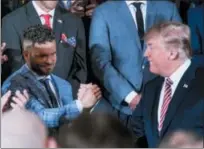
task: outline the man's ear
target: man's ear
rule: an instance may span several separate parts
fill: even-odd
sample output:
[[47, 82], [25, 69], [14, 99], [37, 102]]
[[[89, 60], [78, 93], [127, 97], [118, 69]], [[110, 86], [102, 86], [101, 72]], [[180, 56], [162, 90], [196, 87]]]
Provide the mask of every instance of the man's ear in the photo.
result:
[[30, 51], [27, 50], [23, 51], [23, 56], [26, 61], [27, 61], [29, 56], [29, 52]]
[[45, 148], [57, 148], [58, 147], [57, 144], [56, 140], [52, 137], [48, 137], [45, 144]]
[[169, 51], [169, 60], [174, 60], [178, 58], [179, 57], [179, 53], [178, 50], [173, 50]]

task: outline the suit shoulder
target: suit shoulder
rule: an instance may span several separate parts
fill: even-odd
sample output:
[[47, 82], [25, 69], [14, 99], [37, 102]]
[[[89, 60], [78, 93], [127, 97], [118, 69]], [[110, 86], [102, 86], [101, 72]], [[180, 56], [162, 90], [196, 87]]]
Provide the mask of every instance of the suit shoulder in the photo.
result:
[[23, 72], [22, 67], [20, 69], [16, 71], [7, 78], [4, 82], [2, 86], [2, 90], [4, 93], [5, 89], [6, 91], [7, 89], [10, 84], [12, 80], [13, 79], [14, 79], [19, 76], [21, 76]]
[[151, 80], [146, 83], [145, 88], [148, 88], [154, 86], [157, 82], [162, 80], [162, 77], [159, 76], [155, 77], [155, 78]]
[[11, 12], [5, 16], [3, 17], [2, 22], [6, 21], [10, 21], [14, 22], [15, 19], [19, 19], [23, 17], [21, 16], [25, 14], [24, 10], [25, 12], [24, 8], [25, 10], [25, 6], [23, 6]]
[[100, 12], [102, 11], [103, 12], [111, 13], [109, 12], [112, 11], [116, 6], [117, 8], [117, 4], [116, 1], [107, 1], [103, 3], [96, 7], [95, 11]]

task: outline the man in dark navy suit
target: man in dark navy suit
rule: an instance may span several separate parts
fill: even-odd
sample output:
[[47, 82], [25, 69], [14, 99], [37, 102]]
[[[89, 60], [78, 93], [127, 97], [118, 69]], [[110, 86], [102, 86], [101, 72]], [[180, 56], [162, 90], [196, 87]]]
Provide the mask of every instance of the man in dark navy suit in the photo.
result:
[[202, 69], [198, 69], [191, 60], [190, 33], [189, 27], [181, 23], [169, 22], [161, 24], [155, 26], [148, 31], [145, 37], [145, 41], [147, 42], [147, 48], [145, 52], [145, 55], [150, 63], [150, 72], [161, 75], [147, 83], [142, 94], [142, 98], [139, 104], [133, 113], [132, 120], [132, 129], [136, 139], [136, 143], [140, 143], [146, 139], [148, 143], [148, 147], [157, 147], [164, 137], [173, 132], [179, 130], [191, 131], [203, 136], [204, 132], [204, 96], [203, 92], [204, 84], [200, 83], [200, 73], [203, 74]]

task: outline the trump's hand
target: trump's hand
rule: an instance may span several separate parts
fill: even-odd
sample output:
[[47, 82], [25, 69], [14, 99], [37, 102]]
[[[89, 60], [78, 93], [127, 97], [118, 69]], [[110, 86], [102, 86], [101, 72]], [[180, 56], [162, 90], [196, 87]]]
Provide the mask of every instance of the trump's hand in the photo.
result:
[[5, 51], [6, 44], [7, 43], [3, 42], [0, 49], [1, 51], [1, 56], [0, 54], [1, 58], [1, 64], [2, 64], [7, 61], [8, 61], [8, 57], [5, 55], [3, 55], [4, 49]]

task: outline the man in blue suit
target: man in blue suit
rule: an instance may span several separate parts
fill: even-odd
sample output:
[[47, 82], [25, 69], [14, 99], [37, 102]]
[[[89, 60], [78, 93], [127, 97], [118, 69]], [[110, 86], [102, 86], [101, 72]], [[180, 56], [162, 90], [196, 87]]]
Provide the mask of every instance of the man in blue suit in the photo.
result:
[[134, 112], [132, 116], [132, 129], [137, 143], [139, 144], [146, 139], [143, 139], [146, 137], [148, 143], [148, 147], [153, 148], [157, 147], [162, 140], [164, 138], [173, 132], [178, 130], [191, 131], [200, 135], [203, 136], [204, 132], [204, 96], [203, 91], [204, 85], [203, 80], [199, 80], [202, 73], [203, 75], [203, 69], [198, 68], [191, 60], [191, 55], [192, 51], [190, 47], [190, 30], [188, 26], [180, 23], [172, 22], [166, 22], [155, 26], [147, 32], [145, 39], [147, 46], [145, 53], [145, 55], [150, 63], [150, 72], [161, 75], [150, 81], [145, 85], [141, 100]]
[[[20, 68], [20, 69], [15, 72], [7, 79], [3, 85], [2, 90], [3, 94], [9, 90], [14, 94], [16, 90], [23, 91], [25, 88], [28, 92], [30, 98], [25, 106], [29, 110], [30, 110], [38, 115], [48, 128], [50, 128], [51, 132], [57, 132], [53, 130], [60, 125], [61, 120], [65, 120], [63, 122], [68, 119], [70, 121], [75, 118], [81, 113], [83, 109], [90, 108], [97, 102], [100, 97], [100, 89], [95, 85], [90, 84], [84, 85], [79, 89], [78, 94], [78, 100], [73, 101], [71, 85], [64, 80], [52, 74], [51, 73], [56, 63], [56, 43], [54, 33], [52, 30], [45, 26], [40, 25], [32, 26], [25, 30], [24, 34], [23, 43], [23, 55], [27, 63]], [[9, 108], [10, 103], [9, 102], [8, 107]]]
[[93, 70], [97, 79], [99, 80], [104, 89], [104, 96], [108, 101], [103, 100], [97, 105], [105, 108], [109, 106], [113, 113], [117, 113], [120, 120], [128, 127], [129, 119], [132, 114], [132, 111], [140, 100], [140, 92], [142, 87], [143, 81], [146, 77], [143, 78], [143, 74], [146, 69], [143, 69], [147, 62], [144, 58], [143, 55], [145, 47], [144, 45], [143, 38], [144, 32], [150, 28], [153, 24], [168, 20], [181, 21], [174, 3], [164, 1], [128, 1], [123, 0], [119, 1], [107, 1], [96, 8], [92, 17], [92, 21], [90, 31], [90, 40], [89, 44]]
[[190, 8], [188, 12], [188, 24], [191, 30], [191, 40], [193, 52], [194, 56], [193, 55], [193, 60], [197, 63], [202, 66], [204, 66], [204, 1], [201, 5], [194, 8]]

